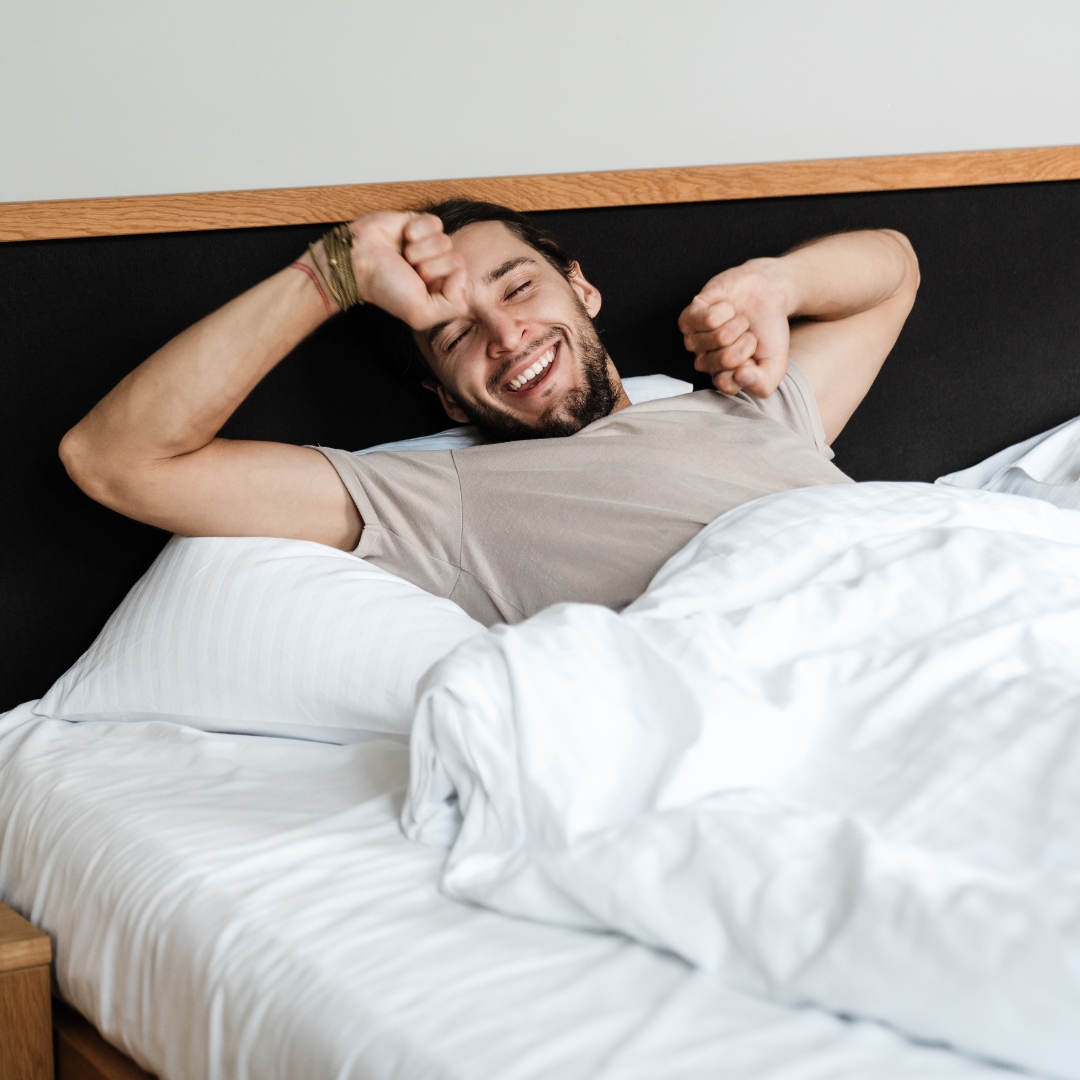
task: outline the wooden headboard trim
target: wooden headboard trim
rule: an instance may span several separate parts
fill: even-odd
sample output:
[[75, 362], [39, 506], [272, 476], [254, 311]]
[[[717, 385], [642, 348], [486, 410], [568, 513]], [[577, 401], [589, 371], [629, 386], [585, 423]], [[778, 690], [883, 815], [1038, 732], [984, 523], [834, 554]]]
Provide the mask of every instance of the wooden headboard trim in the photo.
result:
[[16, 203], [0, 203], [0, 241], [8, 241], [306, 224], [350, 219], [371, 210], [412, 208], [453, 195], [489, 200], [524, 210], [548, 210], [997, 184], [1080, 179], [1080, 146], [713, 166], [500, 177]]

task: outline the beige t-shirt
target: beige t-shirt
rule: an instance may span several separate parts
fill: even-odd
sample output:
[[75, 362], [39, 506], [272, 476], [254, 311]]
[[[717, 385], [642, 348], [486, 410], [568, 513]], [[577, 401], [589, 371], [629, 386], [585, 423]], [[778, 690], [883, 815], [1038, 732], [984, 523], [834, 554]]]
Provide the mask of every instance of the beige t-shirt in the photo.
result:
[[633, 405], [595, 422], [569, 437], [490, 444], [450, 451], [380, 452], [359, 456], [340, 450], [319, 448], [335, 467], [364, 519], [364, 529], [355, 554], [440, 596], [451, 598], [483, 624], [513, 623], [560, 601], [593, 602], [619, 610], [639, 596], [665, 561], [719, 514], [763, 495], [792, 488], [851, 482], [832, 464], [812, 390], [804, 375], [792, 365], [777, 392], [764, 401], [744, 394], [732, 398], [710, 390]]

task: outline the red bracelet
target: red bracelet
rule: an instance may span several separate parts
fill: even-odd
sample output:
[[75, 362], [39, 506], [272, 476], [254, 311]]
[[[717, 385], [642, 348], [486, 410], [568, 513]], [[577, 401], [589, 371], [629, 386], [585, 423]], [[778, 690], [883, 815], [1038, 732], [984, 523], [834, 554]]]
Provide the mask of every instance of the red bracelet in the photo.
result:
[[321, 283], [316, 273], [312, 268], [298, 261], [290, 264], [290, 268], [294, 268], [301, 271], [307, 275], [316, 287], [329, 317], [334, 314], [332, 307]]

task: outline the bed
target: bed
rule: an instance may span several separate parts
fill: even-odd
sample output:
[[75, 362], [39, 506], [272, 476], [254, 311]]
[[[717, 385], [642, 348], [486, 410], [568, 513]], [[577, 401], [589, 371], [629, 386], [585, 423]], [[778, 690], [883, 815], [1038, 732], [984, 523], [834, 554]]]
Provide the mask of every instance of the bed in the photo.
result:
[[[39, 697], [85, 647], [167, 538], [92, 505], [64, 477], [54, 452], [63, 431], [161, 341], [288, 259], [322, 226], [290, 223], [342, 217], [371, 205], [421, 201], [423, 188], [244, 200], [164, 203], [120, 208], [14, 208], [0, 257], [4, 280], [5, 504], [14, 509], [3, 535], [6, 587], [3, 626], [0, 750], [4, 773], [0, 897], [54, 935], [56, 984], [64, 998], [141, 1065], [168, 1077], [224, 1076], [999, 1076], [995, 1066], [908, 1041], [885, 1028], [731, 992], [677, 959], [615, 936], [546, 927], [451, 903], [435, 889], [441, 856], [404, 840], [396, 823], [406, 776], [403, 747], [385, 742], [342, 747], [189, 731], [168, 725], [69, 725], [32, 718], [16, 706]], [[624, 373], [688, 376], [674, 317], [699, 283], [718, 268], [837, 229], [890, 225], [908, 233], [920, 256], [924, 285], [908, 326], [872, 393], [836, 445], [838, 465], [858, 480], [932, 480], [1080, 413], [1080, 227], [1080, 154], [1066, 150], [896, 162], [764, 167], [749, 173], [687, 172], [600, 180], [457, 186], [536, 210], [586, 266], [605, 295], [604, 340]], [[354, 448], [440, 428], [433, 404], [382, 356], [378, 324], [364, 310], [333, 323], [303, 345], [243, 406], [226, 433]], [[227, 232], [225, 222], [262, 225]]]
[[405, 840], [396, 821], [408, 769], [402, 746], [377, 742], [346, 747], [197, 733], [171, 725], [117, 726], [29, 722], [9, 714], [4, 729], [6, 841], [5, 880], [21, 882], [7, 897], [49, 928], [56, 938], [56, 975], [65, 997], [133, 1058], [169, 1077], [435, 1077], [844, 1076], [986, 1078], [1003, 1074], [941, 1050], [919, 1047], [876, 1025], [846, 1023], [816, 1010], [791, 1010], [733, 992], [675, 959], [612, 935], [584, 934], [517, 920], [454, 903], [437, 892], [438, 853]]

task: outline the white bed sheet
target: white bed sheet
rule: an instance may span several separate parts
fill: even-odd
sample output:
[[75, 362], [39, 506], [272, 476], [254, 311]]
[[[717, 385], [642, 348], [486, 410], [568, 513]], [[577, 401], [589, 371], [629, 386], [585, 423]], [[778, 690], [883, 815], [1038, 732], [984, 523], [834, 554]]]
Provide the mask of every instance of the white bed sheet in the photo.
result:
[[397, 820], [407, 780], [407, 748], [387, 741], [341, 746], [202, 732], [162, 722], [73, 724], [31, 717], [29, 703], [0, 718], [0, 896], [53, 935], [60, 992], [134, 1059], [168, 1080], [407, 1078], [710, 1078], [714, 1080], [992, 1080], [1007, 1074], [949, 1052], [911, 1043], [882, 1026], [844, 1021], [812, 1009], [792, 1009], [733, 992], [672, 957], [611, 934], [594, 934], [521, 921], [449, 901], [436, 890], [443, 855], [405, 840]]

